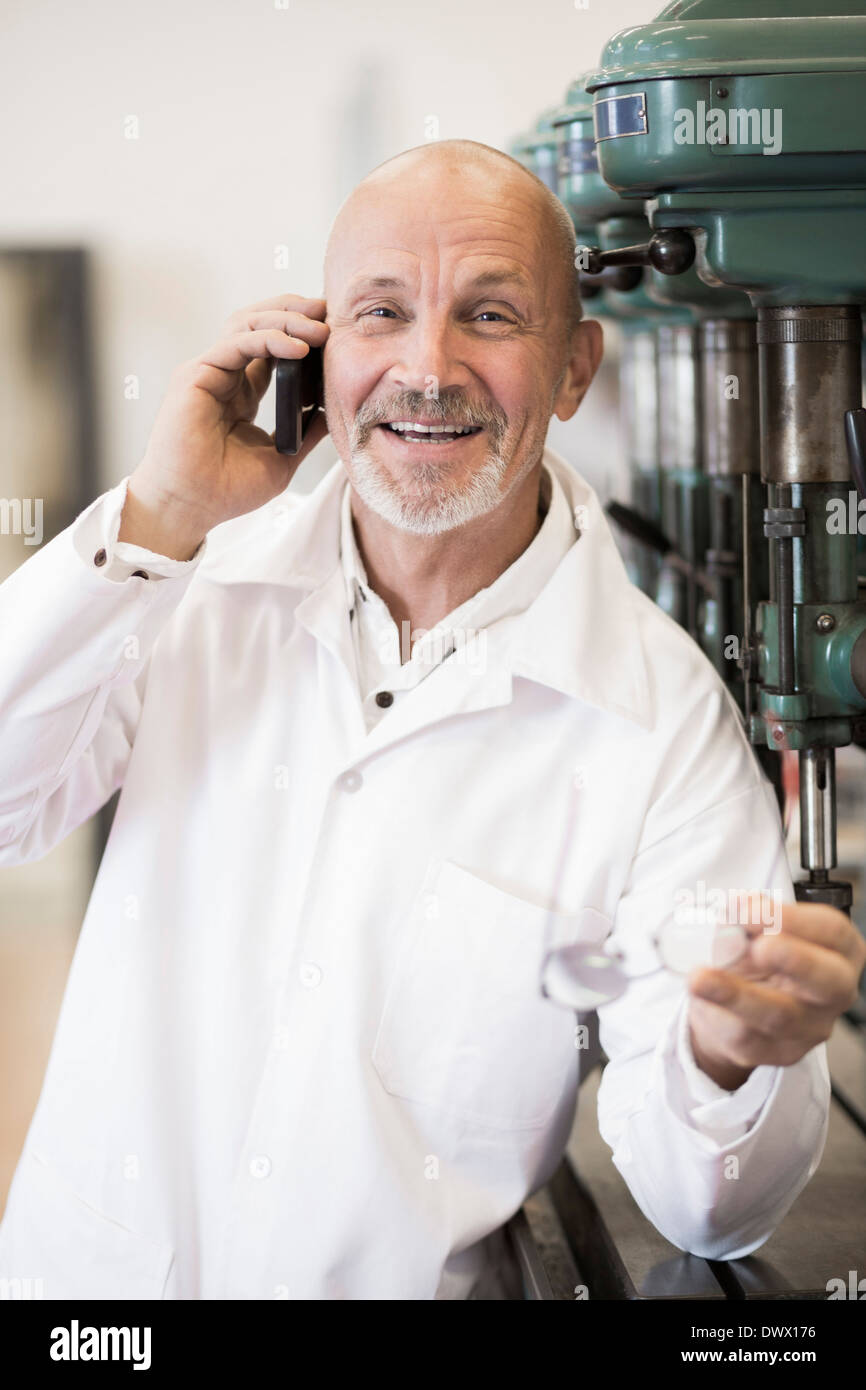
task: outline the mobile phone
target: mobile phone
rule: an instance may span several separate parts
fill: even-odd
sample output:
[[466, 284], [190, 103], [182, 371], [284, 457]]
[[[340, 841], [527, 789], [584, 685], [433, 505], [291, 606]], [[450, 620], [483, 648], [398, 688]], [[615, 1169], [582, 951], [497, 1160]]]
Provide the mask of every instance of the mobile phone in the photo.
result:
[[300, 359], [276, 359], [276, 404], [274, 444], [278, 452], [288, 455], [296, 455], [319, 406], [324, 406], [323, 373], [323, 348], [311, 346], [308, 354]]

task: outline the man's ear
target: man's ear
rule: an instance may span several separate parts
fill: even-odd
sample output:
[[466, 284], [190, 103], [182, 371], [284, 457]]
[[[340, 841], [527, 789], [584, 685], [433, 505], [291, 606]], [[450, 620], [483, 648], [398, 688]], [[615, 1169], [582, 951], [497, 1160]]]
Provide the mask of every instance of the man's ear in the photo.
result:
[[603, 351], [603, 334], [601, 324], [595, 320], [580, 321], [572, 333], [570, 354], [563, 377], [554, 401], [554, 414], [561, 420], [566, 421], [574, 415], [582, 401], [594, 377], [600, 363]]

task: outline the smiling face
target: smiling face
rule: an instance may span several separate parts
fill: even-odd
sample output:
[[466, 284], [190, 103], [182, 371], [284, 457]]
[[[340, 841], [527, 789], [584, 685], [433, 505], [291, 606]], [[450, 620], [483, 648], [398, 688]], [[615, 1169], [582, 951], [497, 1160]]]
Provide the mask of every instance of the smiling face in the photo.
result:
[[[446, 143], [397, 157], [365, 180], [342, 208], [331, 235], [324, 271], [330, 333], [325, 352], [325, 400], [329, 430], [356, 492], [373, 511], [398, 528], [429, 535], [449, 530], [492, 510], [540, 461], [549, 420], [561, 391], [574, 393], [575, 370], [568, 371], [571, 299], [560, 228], [553, 227], [541, 186], [517, 165], [480, 145], [459, 151]], [[594, 370], [588, 363], [574, 404], [560, 402], [563, 419], [574, 410]]]

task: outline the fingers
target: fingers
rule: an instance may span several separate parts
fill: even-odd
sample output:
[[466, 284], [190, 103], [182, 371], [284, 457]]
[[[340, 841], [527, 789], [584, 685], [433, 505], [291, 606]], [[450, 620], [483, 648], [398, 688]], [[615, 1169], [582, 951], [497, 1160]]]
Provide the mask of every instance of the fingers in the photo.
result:
[[[835, 1013], [840, 1013], [851, 1006], [857, 993], [857, 976], [846, 956], [788, 935], [783, 934], [763, 936], [751, 941], [747, 956], [726, 970], [702, 971], [701, 978], [709, 990], [711, 976], [716, 990], [723, 990], [722, 980], [766, 981], [770, 977], [788, 993], [814, 1006], [831, 1008]], [[703, 997], [716, 998], [716, 994], [710, 992]]]
[[850, 1005], [849, 988], [855, 987], [866, 960], [866, 942], [847, 916], [837, 909], [821, 904], [786, 902], [772, 905], [767, 895], [753, 895], [739, 914], [750, 939], [749, 953], [742, 963], [746, 975], [753, 968], [763, 974], [777, 972], [789, 977], [805, 996], [820, 1001], [837, 993], [843, 1009]]
[[850, 1006], [856, 994], [857, 977], [847, 956], [783, 932], [777, 935], [761, 937], [751, 943], [750, 954], [752, 963], [764, 974], [783, 976], [799, 996], [813, 1003], [831, 1005], [839, 1013]]
[[[692, 977], [690, 988], [694, 996], [719, 1005], [751, 1028], [771, 1036], [787, 1034], [803, 1026], [810, 1012], [810, 1003], [788, 992], [762, 982], [744, 980], [725, 971], [701, 970]], [[811, 1012], [824, 1012], [820, 1009]]]
[[268, 357], [255, 360], [248, 365], [245, 370], [252, 396], [251, 405], [257, 407], [268, 388], [274, 368], [274, 362], [273, 358]]
[[244, 368], [251, 360], [268, 356], [293, 359], [307, 356], [311, 345], [303, 339], [283, 332], [276, 327], [242, 332], [220, 340], [198, 358], [199, 364], [234, 373]]
[[304, 339], [314, 346], [322, 346], [329, 335], [330, 330], [327, 324], [300, 313], [278, 310], [256, 311], [249, 310], [239, 319], [234, 332], [240, 332], [271, 328], [277, 328], [290, 335]]
[[[742, 1068], [751, 1068], [761, 1065], [792, 1066], [814, 1047], [828, 1039], [833, 1022], [824, 1015], [800, 1017], [798, 1010], [808, 1008], [787, 996], [772, 1001], [740, 998], [737, 1002], [742, 1013], [697, 997], [693, 998], [690, 1007], [690, 1020], [695, 1039], [715, 1057]], [[768, 1031], [767, 1024], [771, 1018], [780, 1026], [776, 1032]], [[742, 1014], [751, 1009], [751, 1020]], [[744, 990], [756, 987], [745, 985]]]
[[[193, 362], [182, 364], [177, 379], [182, 388], [194, 384], [221, 402], [227, 402], [246, 386], [249, 402], [242, 403], [242, 413], [249, 414], [248, 404], [258, 404], [268, 385], [274, 364], [266, 359], [279, 357], [288, 359], [305, 357], [312, 347], [322, 347], [331, 331], [324, 321], [326, 307], [325, 300], [286, 294], [261, 301], [238, 311], [229, 318], [222, 338]], [[246, 381], [239, 375], [246, 372]]]
[[866, 961], [866, 943], [847, 915], [837, 909], [824, 905], [805, 903], [785, 903], [782, 909], [782, 930], [784, 934], [812, 942], [825, 948], [839, 953], [860, 969]]
[[707, 1053], [744, 1069], [764, 1064], [790, 1065], [830, 1036], [835, 1019], [856, 999], [858, 981], [866, 955], [866, 945], [847, 917], [836, 909], [817, 904], [784, 903], [777, 924], [761, 931], [758, 925], [764, 914], [750, 909], [747, 915], [752, 927], [747, 957], [727, 970], [703, 968], [694, 972], [689, 980], [693, 1029]]
[[296, 313], [315, 320], [324, 320], [326, 311], [326, 301], [321, 298], [308, 298], [293, 294], [283, 294], [266, 299], [240, 309], [230, 316], [225, 325], [225, 332], [232, 333], [248, 326], [247, 319], [250, 314], [265, 311], [279, 311]]
[[[241, 332], [219, 341], [192, 363], [183, 365], [181, 384], [190, 384], [203, 390], [221, 402], [227, 401], [236, 394], [243, 380], [240, 374], [256, 359], [275, 358], [298, 359], [307, 356], [310, 350], [310, 343], [274, 328]], [[260, 372], [253, 380], [260, 382], [264, 375]]]
[[[254, 419], [255, 410], [270, 382], [274, 357], [297, 358], [306, 356], [311, 348], [324, 346], [330, 331], [326, 324], [301, 313], [282, 309], [250, 310], [234, 315], [230, 322], [236, 330], [209, 349], [193, 364], [193, 383], [222, 402], [237, 395], [239, 386], [244, 384], [238, 373], [245, 370], [248, 387], [248, 399], [242, 397], [241, 414]], [[323, 301], [303, 301], [316, 304]]]

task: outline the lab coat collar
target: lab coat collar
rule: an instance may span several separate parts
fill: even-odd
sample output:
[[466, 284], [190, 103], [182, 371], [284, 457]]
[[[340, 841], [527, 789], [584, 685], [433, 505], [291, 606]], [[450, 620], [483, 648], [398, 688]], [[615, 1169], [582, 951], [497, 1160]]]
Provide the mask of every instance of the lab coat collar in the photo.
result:
[[[642, 597], [629, 580], [595, 490], [549, 446], [544, 451], [545, 465], [557, 476], [572, 509], [578, 531], [575, 542], [535, 600], [523, 613], [493, 624], [488, 631], [488, 658], [483, 675], [450, 662], [461, 689], [460, 705], [467, 709], [508, 702], [513, 676], [534, 681], [650, 728], [655, 720], [638, 614]], [[297, 503], [285, 523], [287, 493], [251, 516], [260, 519], [226, 548], [214, 546], [201, 568], [208, 578], [223, 583], [273, 583], [307, 591], [297, 610], [297, 619], [349, 664], [348, 626], [338, 597], [345, 592], [340, 556], [341, 500], [347, 474], [338, 460], [312, 492]]]
[[638, 609], [644, 598], [630, 581], [595, 490], [574, 470], [549, 448], [544, 451], [547, 464], [555, 472], [572, 506], [578, 537], [544, 588], [520, 619], [514, 646], [513, 675], [540, 682], [582, 701], [623, 716], [648, 729], [655, 719]]

